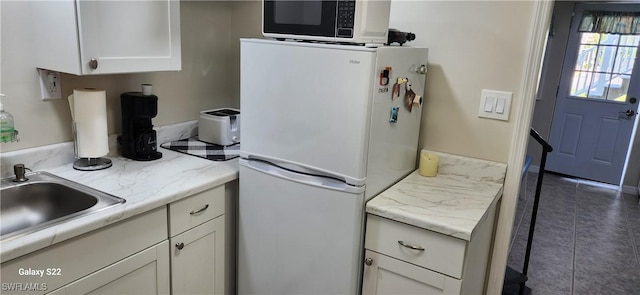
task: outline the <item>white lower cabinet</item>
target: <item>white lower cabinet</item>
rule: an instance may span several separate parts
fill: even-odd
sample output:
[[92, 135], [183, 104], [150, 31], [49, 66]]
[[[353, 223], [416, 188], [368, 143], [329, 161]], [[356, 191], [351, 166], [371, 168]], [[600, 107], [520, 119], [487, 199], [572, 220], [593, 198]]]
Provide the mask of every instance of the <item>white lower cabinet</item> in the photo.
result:
[[365, 265], [363, 276], [363, 286], [362, 290], [363, 294], [460, 294], [461, 281], [427, 269], [393, 258], [366, 249], [365, 254]]
[[171, 293], [175, 295], [186, 294], [235, 294], [235, 201], [237, 197], [237, 180], [221, 186], [199, 193], [176, 202], [169, 204], [169, 224], [171, 268]]
[[[156, 209], [14, 259], [4, 262], [0, 266], [1, 294], [188, 294], [235, 294], [235, 201], [237, 197], [237, 180], [226, 184], [194, 195]], [[43, 270], [44, 275], [24, 275], [26, 270]]]
[[[2, 263], [0, 267], [2, 286], [2, 294], [45, 294], [49, 292], [59, 294], [169, 294], [169, 263], [167, 237], [167, 210], [164, 206], [157, 209], [48, 247], [24, 256]], [[29, 269], [45, 271], [42, 276], [24, 275], [24, 271]]]
[[484, 294], [486, 277], [492, 238], [496, 204], [488, 209], [486, 214], [475, 229], [472, 238], [468, 241], [371, 214], [367, 214], [362, 294], [366, 295], [375, 294], [471, 294], [475, 295]]
[[172, 294], [225, 294], [225, 271], [224, 267], [225, 251], [225, 230], [224, 217], [220, 216], [174, 237], [170, 239], [172, 247], [171, 254]]
[[157, 245], [149, 248], [123, 260], [115, 263], [90, 275], [82, 278], [49, 294], [55, 295], [66, 294], [151, 294], [169, 294], [169, 259], [166, 254], [168, 250], [168, 242], [165, 241]]

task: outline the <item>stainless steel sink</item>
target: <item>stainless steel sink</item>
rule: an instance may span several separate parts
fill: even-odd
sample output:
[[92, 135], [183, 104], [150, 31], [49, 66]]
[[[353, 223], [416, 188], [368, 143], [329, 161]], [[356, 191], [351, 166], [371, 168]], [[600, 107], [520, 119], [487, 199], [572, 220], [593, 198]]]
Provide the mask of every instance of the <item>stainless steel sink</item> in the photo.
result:
[[125, 200], [45, 172], [37, 172], [25, 175], [29, 180], [22, 182], [14, 182], [12, 178], [1, 179], [0, 198], [0, 240], [12, 238], [43, 229], [50, 226], [102, 210], [125, 202]]

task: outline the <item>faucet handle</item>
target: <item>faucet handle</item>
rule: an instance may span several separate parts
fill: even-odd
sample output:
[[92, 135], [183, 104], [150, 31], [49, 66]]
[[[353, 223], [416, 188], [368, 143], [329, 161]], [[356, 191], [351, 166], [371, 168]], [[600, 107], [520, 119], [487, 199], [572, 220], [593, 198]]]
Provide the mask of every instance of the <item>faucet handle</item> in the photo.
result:
[[25, 170], [27, 170], [31, 171], [31, 169], [25, 167], [24, 164], [16, 164], [14, 165], [14, 169], [15, 179], [12, 181], [17, 182], [23, 182], [28, 180], [29, 179], [25, 177]]

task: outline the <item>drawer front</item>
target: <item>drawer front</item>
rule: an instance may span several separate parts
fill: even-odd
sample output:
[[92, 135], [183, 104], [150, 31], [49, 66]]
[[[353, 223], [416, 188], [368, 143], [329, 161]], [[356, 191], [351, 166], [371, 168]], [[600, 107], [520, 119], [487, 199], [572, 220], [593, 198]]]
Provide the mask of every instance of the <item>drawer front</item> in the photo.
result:
[[[460, 279], [462, 278], [463, 265], [466, 245], [466, 241], [434, 232], [369, 214], [367, 217], [367, 226], [365, 240], [365, 248], [392, 257]], [[410, 247], [418, 247], [425, 250], [413, 249]]]
[[173, 203], [169, 204], [170, 230], [170, 236], [172, 237], [189, 229], [224, 214], [225, 204], [225, 186], [222, 185], [217, 187], [197, 194]]

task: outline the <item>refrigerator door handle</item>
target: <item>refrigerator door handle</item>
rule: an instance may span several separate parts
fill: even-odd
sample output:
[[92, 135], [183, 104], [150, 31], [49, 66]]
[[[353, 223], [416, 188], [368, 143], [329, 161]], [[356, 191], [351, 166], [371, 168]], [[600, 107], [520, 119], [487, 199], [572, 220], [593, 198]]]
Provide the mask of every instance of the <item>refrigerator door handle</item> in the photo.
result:
[[322, 188], [341, 191], [350, 193], [359, 194], [363, 193], [365, 188], [364, 186], [352, 186], [340, 180], [325, 176], [312, 175], [303, 173], [299, 173], [292, 170], [282, 168], [264, 161], [247, 159], [240, 159], [239, 164], [246, 167], [277, 177], [300, 183]]

